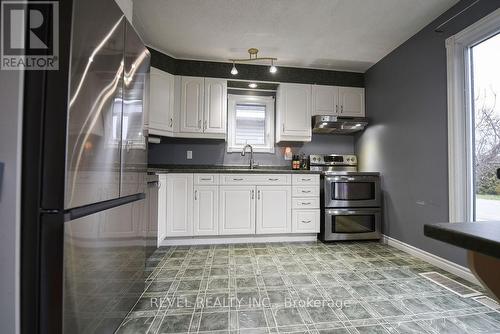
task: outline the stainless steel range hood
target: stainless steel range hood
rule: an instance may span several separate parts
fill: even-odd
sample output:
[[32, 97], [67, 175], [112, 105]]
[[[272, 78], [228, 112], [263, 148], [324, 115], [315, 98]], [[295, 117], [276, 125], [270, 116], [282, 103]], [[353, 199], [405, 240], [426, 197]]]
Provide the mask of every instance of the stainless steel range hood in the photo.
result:
[[368, 119], [363, 117], [348, 117], [338, 116], [322, 115], [312, 116], [312, 121], [313, 133], [326, 134], [324, 133], [341, 134], [345, 134], [352, 133], [364, 130], [368, 123]]

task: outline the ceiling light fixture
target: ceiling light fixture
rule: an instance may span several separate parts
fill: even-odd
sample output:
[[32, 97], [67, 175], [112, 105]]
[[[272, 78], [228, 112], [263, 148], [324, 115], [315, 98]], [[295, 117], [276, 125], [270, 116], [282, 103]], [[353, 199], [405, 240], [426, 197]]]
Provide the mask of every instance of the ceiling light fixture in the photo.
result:
[[233, 62], [233, 66], [231, 70], [231, 74], [237, 76], [238, 72], [235, 65], [236, 62], [245, 62], [258, 61], [267, 60], [271, 61], [271, 65], [269, 69], [270, 73], [274, 73], [273, 74], [277, 72], [277, 68], [274, 64], [274, 61], [277, 61], [277, 58], [271, 57], [258, 57], [258, 54], [259, 50], [255, 48], [250, 48], [249, 50], [248, 48], [249, 58], [242, 58], [238, 59], [238, 58], [229, 59], [229, 61]]
[[233, 75], [237, 75], [238, 73], [238, 71], [235, 66], [235, 62], [233, 60], [233, 66], [231, 70], [231, 74]]
[[255, 83], [249, 83], [249, 88], [253, 88], [253, 89], [258, 87], [259, 86]]

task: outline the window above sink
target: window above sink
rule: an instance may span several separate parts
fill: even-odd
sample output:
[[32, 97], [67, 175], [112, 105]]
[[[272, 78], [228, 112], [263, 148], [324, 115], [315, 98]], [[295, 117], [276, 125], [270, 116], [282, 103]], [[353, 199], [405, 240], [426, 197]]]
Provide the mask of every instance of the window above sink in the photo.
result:
[[274, 98], [269, 96], [246, 96], [229, 94], [228, 97], [228, 119], [227, 152], [240, 152], [246, 144], [252, 145], [254, 152], [267, 153], [274, 153]]

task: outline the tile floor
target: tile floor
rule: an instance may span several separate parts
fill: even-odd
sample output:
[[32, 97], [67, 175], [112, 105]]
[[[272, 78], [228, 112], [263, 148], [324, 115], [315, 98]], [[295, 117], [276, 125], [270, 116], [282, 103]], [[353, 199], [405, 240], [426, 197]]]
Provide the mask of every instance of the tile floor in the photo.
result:
[[356, 334], [375, 333], [500, 333], [500, 315], [470, 298], [462, 298], [419, 276], [418, 272], [435, 271], [443, 272], [429, 264], [389, 246], [374, 242], [338, 243], [328, 244], [316, 243], [247, 244], [161, 248], [151, 257], [146, 291], [116, 333], [329, 333]]

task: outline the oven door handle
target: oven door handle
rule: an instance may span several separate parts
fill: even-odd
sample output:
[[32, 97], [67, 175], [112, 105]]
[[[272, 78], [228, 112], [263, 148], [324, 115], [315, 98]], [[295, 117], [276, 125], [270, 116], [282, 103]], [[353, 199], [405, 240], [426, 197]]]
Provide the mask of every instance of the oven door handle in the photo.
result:
[[378, 182], [379, 178], [375, 176], [327, 176], [326, 178], [325, 176], [325, 181], [329, 182], [348, 181], [352, 181], [373, 182]]
[[330, 209], [326, 209], [325, 212], [328, 215], [363, 215], [378, 214], [382, 213], [380, 209]]
[[362, 179], [360, 178], [352, 177], [340, 176], [337, 176], [333, 177], [327, 177], [324, 179], [328, 182], [332, 182], [331, 181], [335, 182], [340, 181], [355, 181], [357, 179]]

